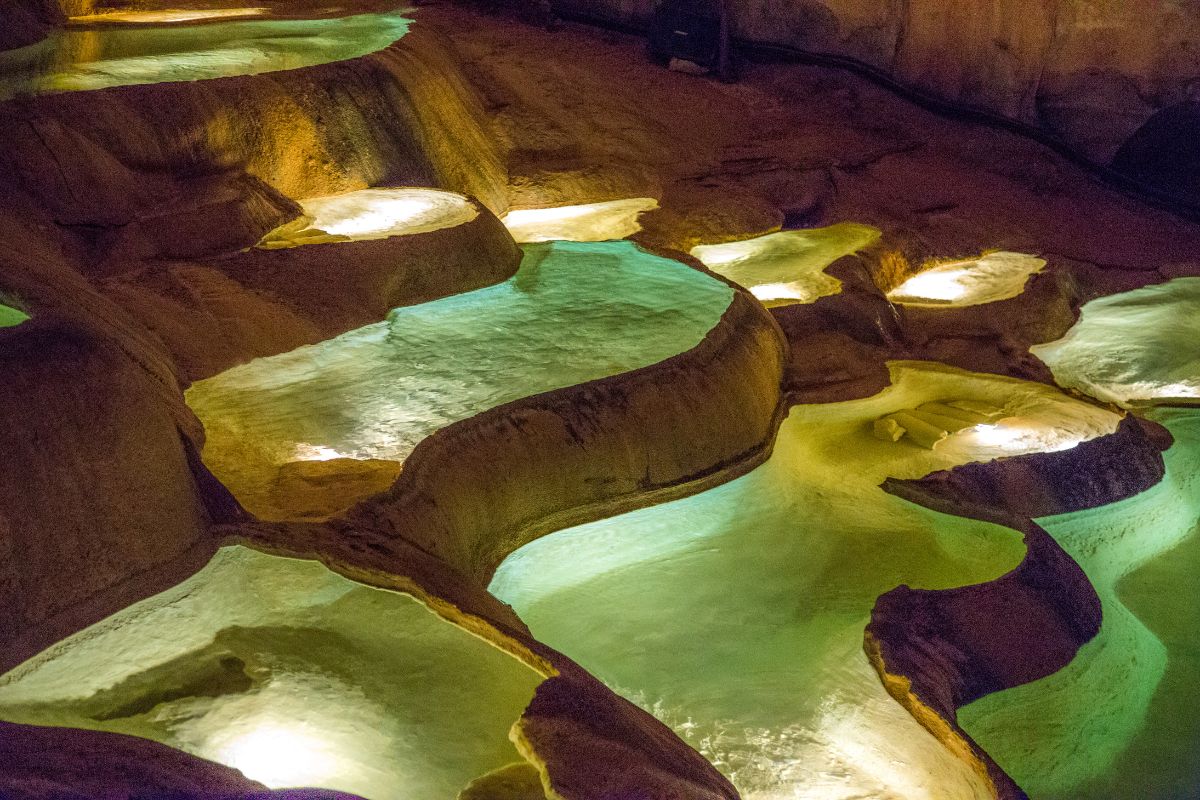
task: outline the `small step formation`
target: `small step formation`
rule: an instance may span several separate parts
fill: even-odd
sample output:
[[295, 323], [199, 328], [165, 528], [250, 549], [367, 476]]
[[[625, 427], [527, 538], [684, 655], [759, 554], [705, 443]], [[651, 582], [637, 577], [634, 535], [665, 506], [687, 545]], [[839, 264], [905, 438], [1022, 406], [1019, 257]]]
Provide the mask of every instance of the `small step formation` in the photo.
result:
[[281, 249], [310, 244], [384, 239], [394, 236], [424, 233], [464, 224], [478, 217], [478, 209], [467, 197], [453, 192], [417, 187], [371, 188], [334, 195], [312, 198], [301, 201], [303, 216], [268, 233], [257, 246], [262, 249]]
[[880, 440], [895, 442], [906, 436], [914, 443], [931, 450], [952, 434], [962, 430], [994, 425], [1005, 413], [1003, 409], [982, 401], [970, 400], [955, 400], [944, 403], [939, 402], [926, 403], [912, 409], [895, 412], [876, 420], [873, 425], [873, 435]]
[[1030, 254], [996, 251], [966, 260], [929, 265], [887, 293], [889, 301], [903, 305], [960, 307], [986, 304], [1017, 297], [1024, 291], [1030, 279], [1048, 266], [1046, 260]]

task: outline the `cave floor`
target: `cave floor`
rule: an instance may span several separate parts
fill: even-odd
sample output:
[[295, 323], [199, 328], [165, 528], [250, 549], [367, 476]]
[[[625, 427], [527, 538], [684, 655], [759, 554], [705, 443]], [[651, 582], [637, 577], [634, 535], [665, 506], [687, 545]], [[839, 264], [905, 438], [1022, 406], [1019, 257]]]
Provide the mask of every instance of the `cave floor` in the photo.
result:
[[[1197, 413], [1193, 408], [1141, 408], [1138, 400], [1190, 400], [1200, 382], [1193, 341], [1200, 228], [1113, 192], [1041, 146], [1003, 131], [934, 116], [860, 79], [824, 68], [745, 62], [734, 84], [654, 68], [635, 37], [564, 22], [548, 30], [495, 11], [437, 2], [415, 9], [306, 19], [216, 17], [174, 26], [153, 17], [75, 23], [41, 43], [0, 55], [0, 96], [36, 105], [37, 95], [255, 74], [347, 60], [384, 48], [418, 25], [451, 45], [507, 177], [497, 215], [508, 211], [525, 257], [511, 280], [394, 309], [385, 319], [297, 349], [251, 360], [193, 384], [186, 401], [207, 430], [202, 461], [238, 500], [217, 536], [305, 555], [370, 581], [406, 580], [414, 598], [363, 586], [315, 564], [227, 546], [195, 576], [58, 644], [0, 678], [0, 714], [8, 721], [131, 732], [231, 766], [274, 787], [308, 783], [384, 798], [451, 797], [470, 781], [524, 757], [552, 783], [527, 724], [546, 676], [580, 681], [575, 664], [664, 723], [726, 776], [746, 800], [970, 799], [994, 796], [990, 778], [901, 705], [862, 648], [874, 602], [900, 585], [922, 592], [998, 582], [1028, 555], [1015, 529], [915, 506], [880, 485], [965, 465], [1059, 451], [1116, 435], [1125, 403], [1174, 434], [1163, 482], [1128, 498], [1036, 520], [1091, 581], [1104, 615], [1100, 631], [1063, 670], [964, 705], [957, 722], [1029, 794], [1054, 800], [1186, 796], [1199, 750], [1192, 633], [1197, 560]], [[323, 523], [355, 503], [380, 499], [404, 477], [402, 462], [436, 432], [511, 405], [518, 429], [536, 426], [522, 401], [643, 370], [700, 350], [741, 299], [789, 349], [778, 433], [755, 468], [712, 488], [734, 459], [707, 467], [705, 491], [553, 532], [512, 550], [483, 592], [468, 568], [389, 520], [410, 510], [381, 507]], [[960, 263], [992, 264], [979, 305], [891, 304], [886, 294], [923, 269]], [[933, 432], [937, 447], [879, 436], [878, 419], [927, 404], [965, 401], [999, 410], [999, 422]], [[275, 241], [301, 251], [315, 230], [334, 245], [395, 234], [394, 220], [373, 220], [370, 191], [351, 204], [368, 229], [340, 233], [311, 218], [287, 224]], [[269, 772], [255, 723], [270, 730], [320, 731], [319, 744], [297, 740], [281, 773]], [[63, 250], [86, 265], [105, 240], [83, 223], [63, 234]], [[13, 335], [42, 324], [38, 313], [0, 304], [0, 326]], [[288, 198], [263, 182], [258, 195], [300, 208], [326, 192]], [[180, 403], [169, 434], [200, 441]], [[434, 493], [421, 498], [439, 521], [456, 514]], [[745, 285], [770, 313], [694, 261]], [[567, 431], [586, 452], [592, 417]], [[480, 216], [466, 201], [449, 229]], [[399, 552], [408, 575], [378, 567]], [[342, 175], [335, 188], [381, 188]], [[127, 274], [178, 262], [148, 258]]]

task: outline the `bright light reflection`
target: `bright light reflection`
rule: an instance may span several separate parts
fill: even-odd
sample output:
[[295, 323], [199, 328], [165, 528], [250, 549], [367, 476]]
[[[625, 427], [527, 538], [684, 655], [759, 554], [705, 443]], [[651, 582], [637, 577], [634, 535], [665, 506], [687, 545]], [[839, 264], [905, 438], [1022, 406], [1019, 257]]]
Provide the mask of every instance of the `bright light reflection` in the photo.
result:
[[1045, 268], [1047, 261], [1031, 255], [1009, 252], [994, 252], [972, 259], [940, 264], [921, 271], [887, 293], [889, 299], [900, 304], [969, 306], [989, 303], [1018, 296], [1023, 290], [1030, 277]]
[[279, 788], [312, 785], [328, 785], [330, 779], [337, 776], [342, 766], [326, 741], [305, 731], [265, 722], [249, 732], [238, 736], [223, 746], [215, 756], [215, 760], [239, 770], [250, 779], [258, 781], [272, 788]]
[[1200, 397], [1200, 350], [1195, 344], [1200, 335], [1200, 277], [1181, 278], [1116, 295], [1098, 298], [1083, 305], [1079, 321], [1060, 340], [1031, 347], [1030, 352], [1049, 366], [1058, 384], [1076, 389], [1102, 400], [1127, 407], [1163, 403], [1194, 404]]
[[593, 242], [623, 239], [641, 230], [639, 214], [659, 208], [657, 200], [650, 198], [632, 198], [586, 204], [562, 206], [552, 208], [511, 210], [502, 219], [516, 241], [522, 243], [558, 240]]
[[806, 287], [784, 283], [771, 283], [750, 287], [751, 292], [759, 301], [767, 302], [785, 300], [793, 300], [800, 303], [807, 303], [817, 299]]
[[842, 223], [822, 229], [782, 231], [742, 241], [693, 247], [691, 254], [713, 271], [749, 289], [756, 298], [765, 303], [811, 303], [822, 297], [834, 295], [841, 291], [841, 282], [823, 271], [839, 259], [864, 249], [876, 241], [881, 233], [877, 229], [853, 223]]
[[264, 7], [247, 7], [226, 9], [182, 9], [123, 11], [110, 11], [88, 15], [70, 17], [68, 21], [73, 24], [110, 23], [136, 25], [141, 24], [165, 24], [217, 19], [234, 19], [267, 16], [271, 9]]
[[314, 445], [306, 443], [298, 443], [295, 448], [294, 456], [295, 460], [310, 461], [324, 461], [345, 458], [352, 458], [352, 456], [344, 454], [333, 448], [322, 445]]
[[467, 198], [459, 194], [432, 189], [408, 187], [385, 189], [366, 189], [342, 194], [308, 199], [300, 202], [305, 216], [266, 235], [258, 246], [265, 249], [286, 248], [304, 244], [382, 239], [393, 236], [418, 234], [461, 225], [476, 218], [479, 211]]

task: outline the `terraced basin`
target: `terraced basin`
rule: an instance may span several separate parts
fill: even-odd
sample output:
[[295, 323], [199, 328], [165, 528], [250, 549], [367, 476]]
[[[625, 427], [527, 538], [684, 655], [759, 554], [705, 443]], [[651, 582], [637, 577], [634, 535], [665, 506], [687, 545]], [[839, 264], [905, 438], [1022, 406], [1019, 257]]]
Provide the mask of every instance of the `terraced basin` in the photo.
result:
[[503, 652], [438, 617], [411, 597], [354, 583], [313, 562], [270, 556], [240, 547], [226, 547], [199, 573], [172, 589], [138, 603], [61, 642], [0, 678], [0, 718], [10, 721], [113, 731], [151, 739], [236, 768], [271, 787], [311, 786], [352, 792], [376, 800], [453, 799], [473, 778], [520, 759], [506, 736], [543, 678]]
[[446, 425], [519, 398], [647, 366], [696, 346], [718, 322], [734, 296], [730, 287], [681, 263], [649, 254], [630, 242], [559, 243], [528, 245], [523, 263], [513, 279], [491, 287], [393, 311], [387, 321], [364, 327], [325, 342], [243, 365], [192, 386], [186, 398], [208, 429], [204, 460], [249, 509], [268, 517], [283, 515], [272, 495], [288, 471], [320, 469], [306, 462], [352, 459], [399, 464], [425, 436]]
[[0, 52], [0, 100], [19, 94], [40, 94], [108, 88], [118, 86], [207, 79], [279, 71], [355, 58], [384, 48], [402, 37], [412, 22], [404, 10], [320, 19], [256, 19], [202, 24], [162, 24], [95, 28], [69, 27], [55, 31], [47, 39], [24, 48]]
[[698, 245], [690, 253], [711, 269], [750, 290], [759, 300], [769, 304], [811, 303], [822, 297], [841, 292], [841, 282], [832, 276], [825, 274], [824, 270], [840, 258], [853, 254], [878, 241], [880, 231], [869, 226], [853, 223], [840, 223], [829, 227], [819, 229], [782, 231], [746, 240], [720, 244]]
[[1079, 321], [1059, 340], [1031, 348], [1031, 352], [1047, 364], [1059, 385], [1074, 388], [1100, 399], [1129, 407], [1166, 403], [1200, 403], [1200, 349], [1194, 345], [1200, 337], [1200, 278], [1190, 277], [1096, 299], [1084, 305]]
[[773, 456], [765, 465], [739, 479], [696, 496], [553, 534], [515, 551], [498, 569], [489, 590], [516, 609], [536, 637], [568, 654], [619, 692], [663, 719], [726, 774], [748, 800], [884, 798], [981, 798], [989, 796], [981, 781], [887, 695], [862, 651], [863, 633], [876, 597], [902, 583], [929, 589], [988, 581], [1015, 567], [1025, 553], [1019, 536], [1009, 529], [936, 513], [886, 494], [878, 486], [887, 477], [917, 477], [949, 466], [1046, 448], [1048, 436], [993, 439], [973, 431], [948, 437], [932, 450], [906, 440], [882, 442], [871, 434], [875, 418], [935, 400], [966, 399], [1006, 409], [1013, 427], [1024, 424], [1058, 432], [1054, 442], [1081, 441], [1114, 431], [1118, 417], [1041, 385], [921, 363], [893, 363], [891, 388], [867, 400], [795, 407], [780, 431]]

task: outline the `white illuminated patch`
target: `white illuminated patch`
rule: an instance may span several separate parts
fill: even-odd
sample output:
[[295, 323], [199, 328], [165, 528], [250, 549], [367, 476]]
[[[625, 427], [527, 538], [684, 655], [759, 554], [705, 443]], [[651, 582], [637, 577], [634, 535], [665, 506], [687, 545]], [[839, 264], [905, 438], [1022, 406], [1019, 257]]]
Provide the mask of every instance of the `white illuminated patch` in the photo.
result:
[[522, 243], [558, 240], [593, 242], [623, 239], [641, 230], [639, 214], [659, 208], [657, 201], [651, 198], [632, 198], [604, 202], [537, 209], [519, 209], [509, 211], [502, 219], [516, 241]]
[[767, 302], [789, 300], [801, 303], [808, 303], [817, 299], [807, 287], [801, 285], [782, 283], [769, 283], [750, 287], [751, 292], [759, 301]]
[[323, 461], [353, 457], [342, 453], [335, 449], [321, 445], [314, 445], [306, 443], [298, 443], [295, 448], [294, 456], [296, 460], [307, 461]]
[[239, 770], [247, 777], [273, 788], [328, 785], [332, 779], [336, 779], [341, 766], [329, 743], [320, 737], [319, 733], [289, 727], [284, 724], [265, 722], [227, 742], [216, 753], [215, 760]]
[[690, 253], [711, 270], [745, 287], [761, 302], [773, 304], [796, 303], [809, 303], [841, 292], [841, 282], [823, 271], [840, 258], [859, 251], [876, 241], [881, 233], [877, 229], [853, 223], [842, 223], [821, 229], [781, 231], [747, 240], [694, 247]]
[[465, 197], [455, 193], [423, 188], [406, 187], [386, 189], [375, 188], [304, 200], [300, 203], [305, 216], [268, 234], [257, 246], [264, 249], [278, 249], [307, 244], [346, 241], [376, 240], [394, 236], [418, 234], [461, 225], [476, 218], [479, 210]]
[[1031, 255], [1009, 252], [993, 252], [977, 258], [936, 265], [913, 276], [887, 293], [889, 299], [900, 304], [967, 306], [984, 304], [1019, 296], [1031, 276], [1041, 271], [1047, 265], [1045, 260]]
[[92, 24], [96, 23], [137, 25], [182, 23], [211, 20], [245, 19], [270, 15], [270, 9], [263, 7], [247, 7], [226, 9], [175, 9], [128, 11], [108, 11], [101, 13], [70, 17], [68, 21], [73, 24]]
[[1079, 321], [1059, 340], [1030, 347], [1030, 352], [1050, 368], [1057, 383], [1100, 399], [1127, 407], [1162, 404], [1194, 405], [1200, 398], [1200, 349], [1195, 345], [1200, 336], [1200, 278], [1190, 276], [1090, 301], [1082, 307]]

